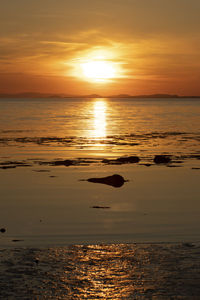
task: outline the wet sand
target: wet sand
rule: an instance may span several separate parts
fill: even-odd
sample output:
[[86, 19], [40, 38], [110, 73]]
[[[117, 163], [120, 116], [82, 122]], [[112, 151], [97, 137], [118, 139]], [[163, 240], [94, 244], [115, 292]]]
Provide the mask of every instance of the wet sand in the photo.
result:
[[[199, 160], [195, 158], [181, 162], [157, 163], [140, 161], [136, 163], [118, 163], [117, 158], [107, 161], [97, 160], [68, 165], [64, 159], [53, 159], [44, 164], [39, 160], [29, 164], [25, 161], [4, 160], [1, 166], [9, 167], [0, 169], [1, 184], [0, 223], [0, 299], [142, 299], [199, 299], [200, 289], [200, 244], [199, 240], [200, 224], [199, 183]], [[118, 172], [124, 181], [122, 185], [116, 187], [110, 183], [110, 178]], [[104, 181], [109, 179], [109, 183]]]
[[[73, 165], [69, 166], [47, 164], [43, 165], [37, 164], [31, 166], [1, 169], [0, 174], [1, 178], [0, 227], [5, 228], [6, 232], [0, 234], [0, 246], [28, 246], [36, 247], [47, 246], [63, 246], [71, 244], [104, 243], [159, 242], [195, 242], [199, 240], [200, 222], [199, 183], [199, 160], [192, 160], [179, 167], [171, 167], [167, 164], [153, 164], [149, 167], [140, 163], [114, 165], [108, 164]], [[108, 184], [100, 184], [89, 179], [96, 179], [108, 178], [114, 174], [120, 174], [124, 180], [123, 184], [115, 186]]]
[[155, 299], [159, 300], [164, 299], [199, 299], [200, 291], [200, 262], [199, 258], [200, 248], [200, 244], [181, 244], [177, 243], [173, 244], [163, 244], [132, 244], [88, 245], [77, 245], [64, 247], [44, 248], [26, 248], [4, 249], [0, 249], [0, 287], [1, 299], [116, 299]]

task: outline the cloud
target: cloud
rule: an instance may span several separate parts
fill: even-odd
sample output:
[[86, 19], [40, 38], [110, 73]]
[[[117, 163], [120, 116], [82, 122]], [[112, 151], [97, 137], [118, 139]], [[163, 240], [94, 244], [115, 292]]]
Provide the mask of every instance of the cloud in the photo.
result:
[[53, 0], [41, 1], [37, 0], [33, 1], [17, 0], [19, 1], [4, 1], [0, 14], [0, 72], [9, 74], [20, 73], [36, 76], [61, 76], [66, 83], [67, 78], [72, 85], [71, 73], [73, 66], [77, 61], [89, 56], [96, 51], [107, 51], [111, 53], [106, 59], [114, 63], [123, 70], [120, 83], [126, 86], [125, 81], [129, 79], [135, 82], [156, 80], [160, 81], [184, 80], [191, 78], [199, 77], [200, 63], [200, 20], [199, 16], [200, 0], [175, 0], [171, 1], [161, 0], [89, 0], [57, 1]]
[[17, 36], [3, 37], [0, 39], [1, 47], [0, 52], [1, 72], [21, 72], [41, 75], [42, 74], [71, 76], [72, 64], [79, 60], [92, 55], [92, 53], [107, 51], [109, 54], [106, 59], [121, 66], [121, 70], [123, 69], [123, 77], [136, 78], [150, 78], [155, 77], [161, 79], [176, 74], [180, 76], [181, 72], [186, 75], [193, 72], [197, 72], [200, 67], [200, 42], [196, 37], [186, 38], [165, 38], [160, 36], [138, 40], [133, 38], [128, 41], [120, 41], [109, 38], [102, 32], [96, 30], [82, 31], [76, 33], [76, 38], [72, 35], [59, 35], [44, 40], [42, 35], [36, 34], [32, 36], [22, 34]]

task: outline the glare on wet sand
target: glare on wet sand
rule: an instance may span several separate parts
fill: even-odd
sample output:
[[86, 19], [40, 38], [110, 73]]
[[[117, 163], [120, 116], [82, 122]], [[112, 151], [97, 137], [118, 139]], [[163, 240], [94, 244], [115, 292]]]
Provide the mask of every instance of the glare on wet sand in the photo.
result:
[[112, 299], [116, 300], [125, 299], [198, 299], [200, 292], [200, 266], [198, 262], [198, 255], [200, 248], [200, 244], [189, 244], [141, 244], [99, 245], [77, 245], [60, 248], [59, 247], [46, 249], [28, 248], [24, 249], [20, 248], [12, 250], [2, 249], [0, 253], [1, 261], [0, 284], [1, 296], [5, 299], [10, 299], [17, 295], [22, 299]]

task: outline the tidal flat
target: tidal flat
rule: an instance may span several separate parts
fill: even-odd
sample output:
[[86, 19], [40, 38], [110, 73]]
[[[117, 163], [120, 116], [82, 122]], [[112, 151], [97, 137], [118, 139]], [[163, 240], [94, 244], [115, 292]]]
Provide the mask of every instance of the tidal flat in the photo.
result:
[[[9, 169], [0, 169], [1, 183], [1, 200], [0, 205], [1, 227], [6, 228], [6, 232], [0, 236], [0, 245], [13, 246], [13, 240], [20, 240], [19, 244], [23, 246], [46, 246], [67, 245], [75, 243], [83, 244], [92, 243], [167, 242], [185, 242], [190, 241], [195, 242], [199, 240], [200, 222], [199, 181], [199, 160], [185, 162], [181, 168], [171, 168], [164, 164], [154, 164], [149, 167], [142, 164], [105, 165], [93, 164], [82, 166], [47, 165], [43, 166], [39, 165]], [[125, 181], [118, 187], [87, 181], [92, 178], [105, 178], [119, 173]], [[104, 211], [101, 207], [107, 207]], [[196, 166], [194, 170], [191, 166]]]
[[26, 248], [0, 249], [0, 291], [2, 299], [115, 299], [119, 300], [124, 299], [191, 299], [195, 300], [199, 299], [200, 289], [200, 263], [199, 259], [200, 247], [200, 243], [180, 243], [140, 244], [118, 244], [78, 245], [74, 245], [62, 247], [40, 248]]

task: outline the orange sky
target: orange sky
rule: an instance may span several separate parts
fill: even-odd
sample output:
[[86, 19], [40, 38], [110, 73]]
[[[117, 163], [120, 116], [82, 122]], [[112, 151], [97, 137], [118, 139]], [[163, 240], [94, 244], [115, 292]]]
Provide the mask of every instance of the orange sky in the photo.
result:
[[[200, 6], [200, 0], [175, 0], [171, 1], [161, 0], [78, 0], [69, 1], [56, 0], [20, 0], [6, 1], [0, 0], [0, 92], [12, 93], [19, 92], [33, 92], [79, 94], [99, 93], [105, 95], [125, 93], [135, 95], [139, 94], [166, 93], [185, 95], [200, 95], [200, 20], [199, 16]], [[84, 63], [98, 59], [115, 68], [114, 77], [98, 82], [86, 77], [80, 68]]]

